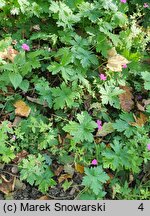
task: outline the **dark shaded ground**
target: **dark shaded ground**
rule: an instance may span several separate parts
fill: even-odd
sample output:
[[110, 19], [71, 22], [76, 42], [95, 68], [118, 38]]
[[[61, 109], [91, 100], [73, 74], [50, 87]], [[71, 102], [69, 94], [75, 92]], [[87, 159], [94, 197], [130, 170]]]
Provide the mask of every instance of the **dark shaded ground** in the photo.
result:
[[[52, 186], [46, 194], [41, 194], [43, 193], [39, 192], [38, 188], [30, 185], [25, 181], [23, 181], [23, 182], [19, 180], [19, 173], [15, 176], [16, 180], [11, 182], [12, 177], [13, 179], [12, 173], [8, 174], [8, 171], [10, 171], [9, 166], [6, 165], [5, 167], [6, 169], [2, 171], [1, 171], [6, 180], [10, 181], [10, 185], [13, 184], [14, 184], [14, 188], [9, 193], [1, 192], [0, 193], [0, 200], [34, 200], [39, 199], [44, 196], [48, 198], [46, 199], [57, 200], [71, 200], [75, 199], [75, 198], [81, 190], [82, 190], [83, 186], [81, 186], [82, 179], [82, 175], [79, 173], [74, 173], [74, 174], [71, 180], [72, 182], [72, 184], [70, 188], [65, 191], [64, 190], [62, 186], [62, 184], [65, 182], [63, 181], [60, 183], [59, 183], [56, 178], [57, 185], [53, 187]], [[3, 183], [3, 188], [7, 190], [8, 186], [7, 181]], [[7, 169], [7, 174], [4, 174], [3, 171], [6, 172]], [[60, 176], [62, 173], [61, 171]]]

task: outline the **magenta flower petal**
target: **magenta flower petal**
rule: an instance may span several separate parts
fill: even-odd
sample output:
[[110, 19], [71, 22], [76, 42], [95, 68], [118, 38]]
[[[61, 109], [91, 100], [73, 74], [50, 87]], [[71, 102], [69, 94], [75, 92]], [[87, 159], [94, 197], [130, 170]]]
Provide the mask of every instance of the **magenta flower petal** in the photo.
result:
[[30, 47], [26, 44], [22, 44], [22, 46], [21, 46], [23, 50], [28, 51], [30, 51]]
[[147, 148], [150, 152], [150, 142], [147, 146]]
[[108, 78], [103, 74], [99, 74], [100, 79], [102, 80], [106, 80]]
[[120, 0], [121, 3], [126, 3], [128, 1], [126, 0]]
[[123, 63], [122, 68], [126, 69], [127, 68], [127, 64], [124, 64]]
[[93, 159], [91, 163], [93, 165], [97, 165], [98, 163], [96, 159]]
[[149, 7], [148, 3], [144, 3], [143, 7], [145, 8], [149, 8]]
[[101, 130], [102, 128], [102, 121], [98, 120], [97, 121], [98, 130]]

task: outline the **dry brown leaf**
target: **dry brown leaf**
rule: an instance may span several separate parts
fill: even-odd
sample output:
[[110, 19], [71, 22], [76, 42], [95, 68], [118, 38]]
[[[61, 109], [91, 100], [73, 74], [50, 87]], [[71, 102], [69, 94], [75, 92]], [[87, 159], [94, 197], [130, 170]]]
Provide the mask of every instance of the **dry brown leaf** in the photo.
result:
[[67, 164], [65, 166], [64, 164], [64, 169], [65, 173], [69, 174], [73, 176], [74, 172], [74, 168], [71, 166], [73, 165]]
[[54, 171], [55, 176], [59, 176], [64, 169], [64, 166], [60, 166], [57, 168], [58, 169]]
[[27, 157], [28, 153], [27, 151], [23, 150], [22, 151], [16, 154], [16, 156], [12, 161], [16, 164], [17, 164], [23, 159]]
[[72, 139], [72, 136], [69, 134], [67, 134], [65, 138], [70, 139]]
[[58, 140], [61, 145], [64, 145], [65, 143], [65, 138], [60, 136], [60, 134], [58, 134]]
[[25, 102], [21, 100], [19, 100], [13, 105], [16, 107], [15, 112], [16, 115], [23, 117], [28, 117], [30, 113], [31, 110], [29, 106], [27, 106]]
[[94, 140], [96, 144], [99, 144], [103, 139], [104, 138], [96, 137], [95, 136]]
[[80, 174], [84, 173], [84, 166], [83, 166], [79, 164], [75, 163], [75, 170], [80, 173], [82, 173]]
[[145, 107], [143, 106], [138, 102], [136, 104], [139, 111], [145, 111]]
[[134, 180], [134, 176], [131, 172], [129, 175], [129, 184], [131, 184]]
[[0, 191], [4, 193], [4, 194], [8, 194], [14, 190], [15, 181], [16, 177], [13, 177], [9, 180], [8, 181], [4, 175], [0, 175], [0, 180], [1, 178], [2, 182], [0, 185]]
[[120, 94], [119, 97], [121, 107], [124, 111], [129, 112], [133, 109], [134, 105], [134, 103], [133, 98], [134, 98], [132, 94], [132, 89], [130, 87], [126, 86], [120, 86], [121, 89], [125, 91], [125, 92]]
[[147, 99], [143, 99], [142, 102], [144, 105], [145, 106], [149, 105], [150, 103], [150, 99], [145, 100]]
[[5, 60], [9, 59], [9, 60], [13, 62], [15, 57], [18, 53], [18, 51], [12, 48], [14, 47], [10, 46], [2, 52], [0, 52], [0, 58], [4, 59]]
[[131, 125], [134, 126], [138, 126], [142, 127], [147, 121], [148, 119], [148, 117], [141, 112], [140, 111], [140, 116], [138, 117], [134, 116], [135, 120], [135, 122], [128, 123]]
[[16, 179], [15, 184], [15, 190], [22, 190], [26, 189], [26, 184], [21, 181], [22, 180]]
[[40, 99], [36, 98], [34, 98], [27, 96], [26, 98], [30, 101], [34, 103], [42, 105], [44, 107], [48, 107], [48, 103], [46, 101], [42, 102], [41, 103]]
[[60, 183], [67, 179], [71, 179], [72, 177], [72, 175], [68, 174], [62, 174], [58, 179], [59, 184]]
[[109, 175], [109, 181], [108, 179], [107, 184], [110, 184], [111, 180], [115, 177], [114, 176], [109, 170], [107, 173], [108, 177]]
[[122, 66], [129, 63], [129, 62], [126, 58], [119, 54], [118, 55], [114, 47], [112, 49], [108, 51], [108, 60], [107, 67], [112, 71], [117, 72], [121, 72], [122, 70]]
[[50, 197], [49, 197], [45, 195], [46, 196], [42, 196], [38, 199], [35, 200], [50, 200]]
[[110, 143], [107, 143], [106, 146], [106, 148], [111, 148], [111, 147]]
[[21, 121], [21, 117], [17, 116], [16, 116], [13, 122], [13, 127], [14, 127], [18, 126]]
[[138, 110], [143, 111], [145, 111], [146, 107], [146, 106], [150, 104], [150, 99], [145, 100], [147, 99], [143, 99], [142, 102], [139, 103], [137, 100], [137, 106]]

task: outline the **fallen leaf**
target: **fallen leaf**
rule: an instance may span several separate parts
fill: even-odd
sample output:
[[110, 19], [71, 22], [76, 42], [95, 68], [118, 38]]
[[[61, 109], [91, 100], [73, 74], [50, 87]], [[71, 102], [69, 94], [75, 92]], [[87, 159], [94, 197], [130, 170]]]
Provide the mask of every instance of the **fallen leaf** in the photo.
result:
[[90, 108], [92, 96], [90, 95], [84, 95], [84, 104], [85, 110], [89, 110]]
[[10, 46], [2, 52], [0, 52], [0, 58], [6, 60], [8, 59], [13, 62], [15, 57], [18, 53], [18, 51], [12, 48], [14, 47]]
[[5, 165], [5, 163], [0, 163], [0, 169], [3, 169]]
[[16, 116], [13, 122], [13, 127], [14, 127], [18, 126], [21, 121], [21, 117], [20, 116]]
[[14, 190], [14, 186], [16, 177], [13, 177], [9, 180], [7, 180], [5, 176], [1, 174], [0, 177], [0, 178], [2, 182], [1, 184], [0, 182], [0, 191], [4, 193], [4, 194], [8, 194], [12, 191]]
[[96, 137], [95, 136], [94, 140], [96, 144], [99, 144], [103, 139], [104, 138]]
[[26, 187], [25, 182], [24, 184], [21, 180], [17, 179], [16, 178], [15, 185], [15, 190], [24, 190]]
[[150, 99], [145, 100], [147, 99], [143, 99], [142, 102], [144, 105], [145, 106], [149, 105], [150, 103]]
[[45, 195], [46, 196], [42, 196], [38, 199], [35, 200], [50, 200], [50, 197], [49, 197]]
[[64, 167], [63, 166], [59, 166], [57, 169], [57, 170], [54, 171], [55, 176], [59, 176], [64, 169]]
[[129, 175], [129, 184], [131, 184], [134, 180], [134, 176], [131, 172]]
[[28, 153], [27, 151], [23, 150], [22, 151], [16, 154], [16, 156], [12, 161], [16, 164], [17, 164], [23, 159], [27, 157]]
[[137, 118], [134, 114], [135, 122], [128, 123], [131, 125], [134, 126], [140, 126], [141, 127], [147, 122], [148, 118], [148, 117], [141, 112], [140, 111], [140, 116], [138, 117]]
[[42, 102], [41, 103], [40, 99], [36, 98], [34, 98], [27, 96], [26, 98], [30, 101], [34, 103], [42, 105], [44, 107], [48, 107], [48, 103], [46, 101]]
[[145, 111], [145, 107], [143, 106], [138, 102], [136, 104], [139, 111]]
[[62, 138], [60, 134], [58, 134], [58, 140], [61, 145], [64, 145], [65, 143], [65, 138], [63, 136]]
[[134, 105], [134, 103], [133, 98], [134, 98], [132, 93], [132, 89], [130, 87], [126, 86], [120, 86], [121, 89], [125, 91], [125, 92], [120, 94], [119, 97], [121, 107], [124, 111], [129, 112], [133, 109]]
[[75, 163], [75, 170], [80, 173], [82, 173], [80, 174], [84, 173], [84, 166], [83, 166], [79, 164]]
[[101, 130], [98, 130], [97, 134], [96, 132], [96, 136], [102, 136], [103, 137], [113, 132], [114, 130], [114, 129], [111, 122], [107, 122], [109, 123], [104, 123]]
[[67, 179], [71, 179], [72, 177], [72, 175], [68, 174], [62, 174], [58, 179], [59, 184], [60, 183]]
[[115, 177], [114, 176], [109, 170], [107, 173], [108, 177], [109, 175], [109, 181], [108, 179], [107, 184], [110, 184], [111, 180]]
[[122, 70], [122, 66], [129, 63], [129, 62], [126, 58], [119, 54], [118, 55], [114, 47], [112, 49], [108, 51], [108, 60], [107, 67], [112, 71], [117, 72], [121, 72]]
[[[76, 187], [72, 187], [72, 188], [69, 193], [71, 197], [72, 196], [75, 194], [75, 193], [77, 189]], [[70, 186], [71, 186], [71, 185], [70, 184]]]
[[25, 102], [21, 100], [18, 100], [14, 105], [16, 109], [15, 110], [15, 114], [22, 117], [28, 117], [30, 113], [31, 110], [29, 106], [27, 106]]
[[69, 134], [67, 134], [65, 138], [67, 139], [71, 139], [72, 141], [72, 136]]
[[70, 164], [66, 164], [65, 166], [64, 164], [64, 171], [68, 174], [72, 175], [72, 177], [74, 173], [74, 169]]
[[107, 143], [106, 146], [106, 148], [111, 148], [111, 147], [110, 143]]

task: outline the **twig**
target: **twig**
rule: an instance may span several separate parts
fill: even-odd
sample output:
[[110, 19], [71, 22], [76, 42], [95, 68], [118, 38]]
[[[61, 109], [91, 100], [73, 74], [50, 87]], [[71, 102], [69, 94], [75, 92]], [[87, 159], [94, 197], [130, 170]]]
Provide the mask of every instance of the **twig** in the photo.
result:
[[0, 168], [0, 172], [8, 174], [12, 176], [19, 177], [19, 175], [16, 175], [8, 172], [1, 169]]

